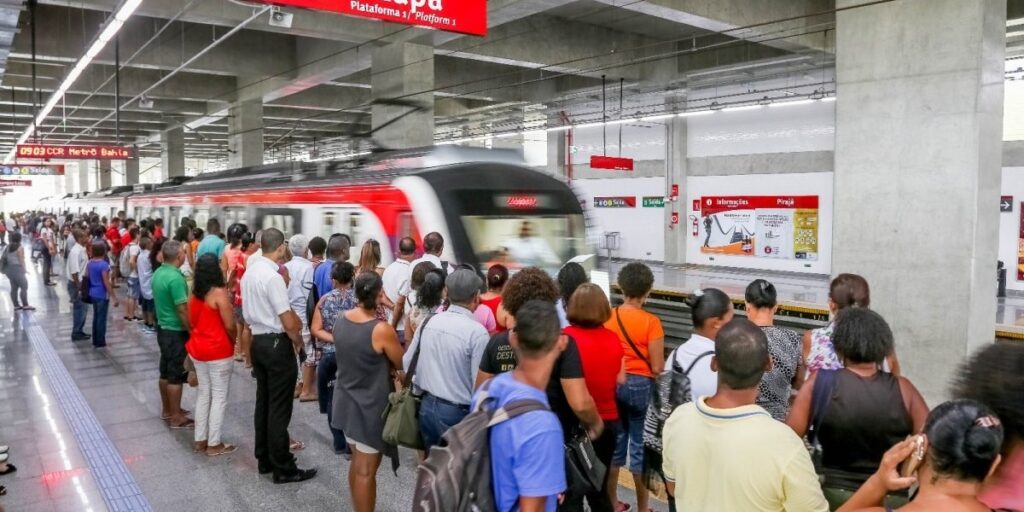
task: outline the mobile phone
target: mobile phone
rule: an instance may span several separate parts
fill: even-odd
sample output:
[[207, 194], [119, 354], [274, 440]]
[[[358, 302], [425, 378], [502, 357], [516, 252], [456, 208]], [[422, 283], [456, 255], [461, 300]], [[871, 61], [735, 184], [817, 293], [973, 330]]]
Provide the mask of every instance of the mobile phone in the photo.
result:
[[910, 477], [916, 472], [923, 460], [925, 455], [925, 438], [921, 435], [913, 436], [914, 448], [911, 454], [902, 464], [900, 474], [903, 477]]

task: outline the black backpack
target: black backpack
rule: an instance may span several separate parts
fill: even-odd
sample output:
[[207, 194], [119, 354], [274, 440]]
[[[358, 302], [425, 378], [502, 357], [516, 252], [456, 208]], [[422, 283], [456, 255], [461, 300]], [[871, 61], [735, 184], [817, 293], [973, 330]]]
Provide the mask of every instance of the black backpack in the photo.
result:
[[440, 444], [432, 448], [427, 458], [419, 465], [413, 503], [413, 512], [488, 512], [496, 510], [492, 485], [492, 479], [489, 428], [530, 411], [548, 410], [547, 406], [536, 400], [521, 400], [512, 402], [501, 408], [487, 407], [494, 401], [486, 394], [492, 381], [487, 381], [480, 390], [475, 409], [459, 423], [448, 430], [443, 436]]
[[320, 262], [314, 265], [313, 271], [314, 279], [309, 285], [310, 288], [308, 292], [306, 306], [306, 326], [312, 326], [312, 320], [321, 296], [315, 281], [315, 272], [322, 262]]

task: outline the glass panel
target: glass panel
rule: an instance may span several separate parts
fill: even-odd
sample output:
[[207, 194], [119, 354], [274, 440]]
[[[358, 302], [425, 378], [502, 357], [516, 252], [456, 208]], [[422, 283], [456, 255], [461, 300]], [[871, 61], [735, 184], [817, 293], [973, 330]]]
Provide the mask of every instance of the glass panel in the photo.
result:
[[338, 220], [338, 216], [337, 212], [328, 210], [323, 212], [322, 232], [321, 235], [325, 240], [329, 240], [331, 235], [336, 232], [336, 225]]
[[[537, 266], [552, 274], [556, 273], [564, 263], [586, 252], [584, 222], [582, 215], [536, 216], [463, 216], [462, 220], [473, 251], [484, 268], [499, 262], [512, 270], [530, 266]], [[592, 257], [581, 262], [586, 267], [592, 267]]]
[[234, 207], [224, 208], [224, 217], [225, 225], [229, 226], [236, 223], [240, 223], [248, 225], [248, 217], [246, 208]]
[[197, 227], [201, 229], [206, 230], [207, 224], [210, 218], [210, 212], [209, 208], [205, 207], [200, 207], [193, 210], [193, 219], [196, 223]]

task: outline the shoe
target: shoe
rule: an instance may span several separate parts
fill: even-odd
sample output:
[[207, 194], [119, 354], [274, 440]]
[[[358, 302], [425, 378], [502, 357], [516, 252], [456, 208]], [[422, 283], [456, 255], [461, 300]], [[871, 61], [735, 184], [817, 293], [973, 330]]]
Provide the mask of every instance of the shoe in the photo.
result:
[[72, 342], [73, 341], [83, 341], [91, 339], [91, 337], [86, 335], [75, 335], [71, 337]]
[[274, 474], [273, 481], [276, 484], [297, 483], [311, 479], [317, 475], [317, 469], [306, 469], [308, 470], [299, 469], [296, 473], [286, 476]]
[[7, 461], [10, 455], [7, 453], [2, 453], [4, 454], [0, 454], [0, 463], [8, 462]]
[[4, 454], [8, 453], [9, 449], [9, 446], [7, 445], [0, 445], [0, 454]]
[[273, 468], [269, 465], [269, 463], [266, 464], [262, 462], [258, 462], [258, 470], [259, 474], [263, 475], [264, 474], [268, 474], [273, 472]]

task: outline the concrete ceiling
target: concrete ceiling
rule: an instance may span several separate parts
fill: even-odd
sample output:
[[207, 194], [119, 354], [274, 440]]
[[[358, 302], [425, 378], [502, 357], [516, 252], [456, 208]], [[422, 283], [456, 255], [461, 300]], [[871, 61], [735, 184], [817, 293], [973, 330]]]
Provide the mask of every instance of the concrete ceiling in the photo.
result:
[[[563, 111], [577, 119], [600, 115], [601, 76], [605, 74], [616, 98], [620, 78], [624, 80], [626, 111], [658, 111], [682, 97], [710, 99], [714, 91], [741, 91], [760, 95], [767, 83], [793, 94], [805, 94], [831, 79], [833, 0], [761, 0], [757, 2], [709, 2], [702, 0], [489, 0], [490, 31], [484, 39], [293, 8], [292, 28], [271, 27], [266, 16], [255, 20], [148, 94], [152, 107], [128, 102], [252, 15], [253, 9], [229, 0], [145, 0], [119, 34], [122, 63], [120, 139], [122, 143], [147, 142], [139, 148], [144, 156], [158, 155], [161, 130], [186, 124], [186, 156], [220, 161], [227, 157], [229, 124], [225, 116], [231, 102], [260, 97], [264, 102], [264, 143], [277, 156], [297, 153], [311, 146], [349, 148], [347, 134], [368, 129], [370, 118], [370, 54], [374, 48], [393, 42], [411, 42], [435, 46], [435, 110], [439, 131], [447, 136], [479, 129], [514, 128], [530, 120], [555, 118]], [[23, 13], [0, 86], [0, 152], [6, 153], [32, 120], [33, 104], [45, 102], [83, 52], [119, 0], [40, 0], [37, 12], [36, 86], [40, 96], [33, 102], [29, 17]], [[117, 142], [114, 119], [113, 45], [97, 57], [39, 131], [48, 143]], [[1024, 0], [1010, 0], [1011, 19], [1024, 17]], [[0, 0], [0, 56], [3, 48], [3, 6], [16, 0]], [[1024, 37], [1008, 39], [1012, 51], [1024, 51]]]

